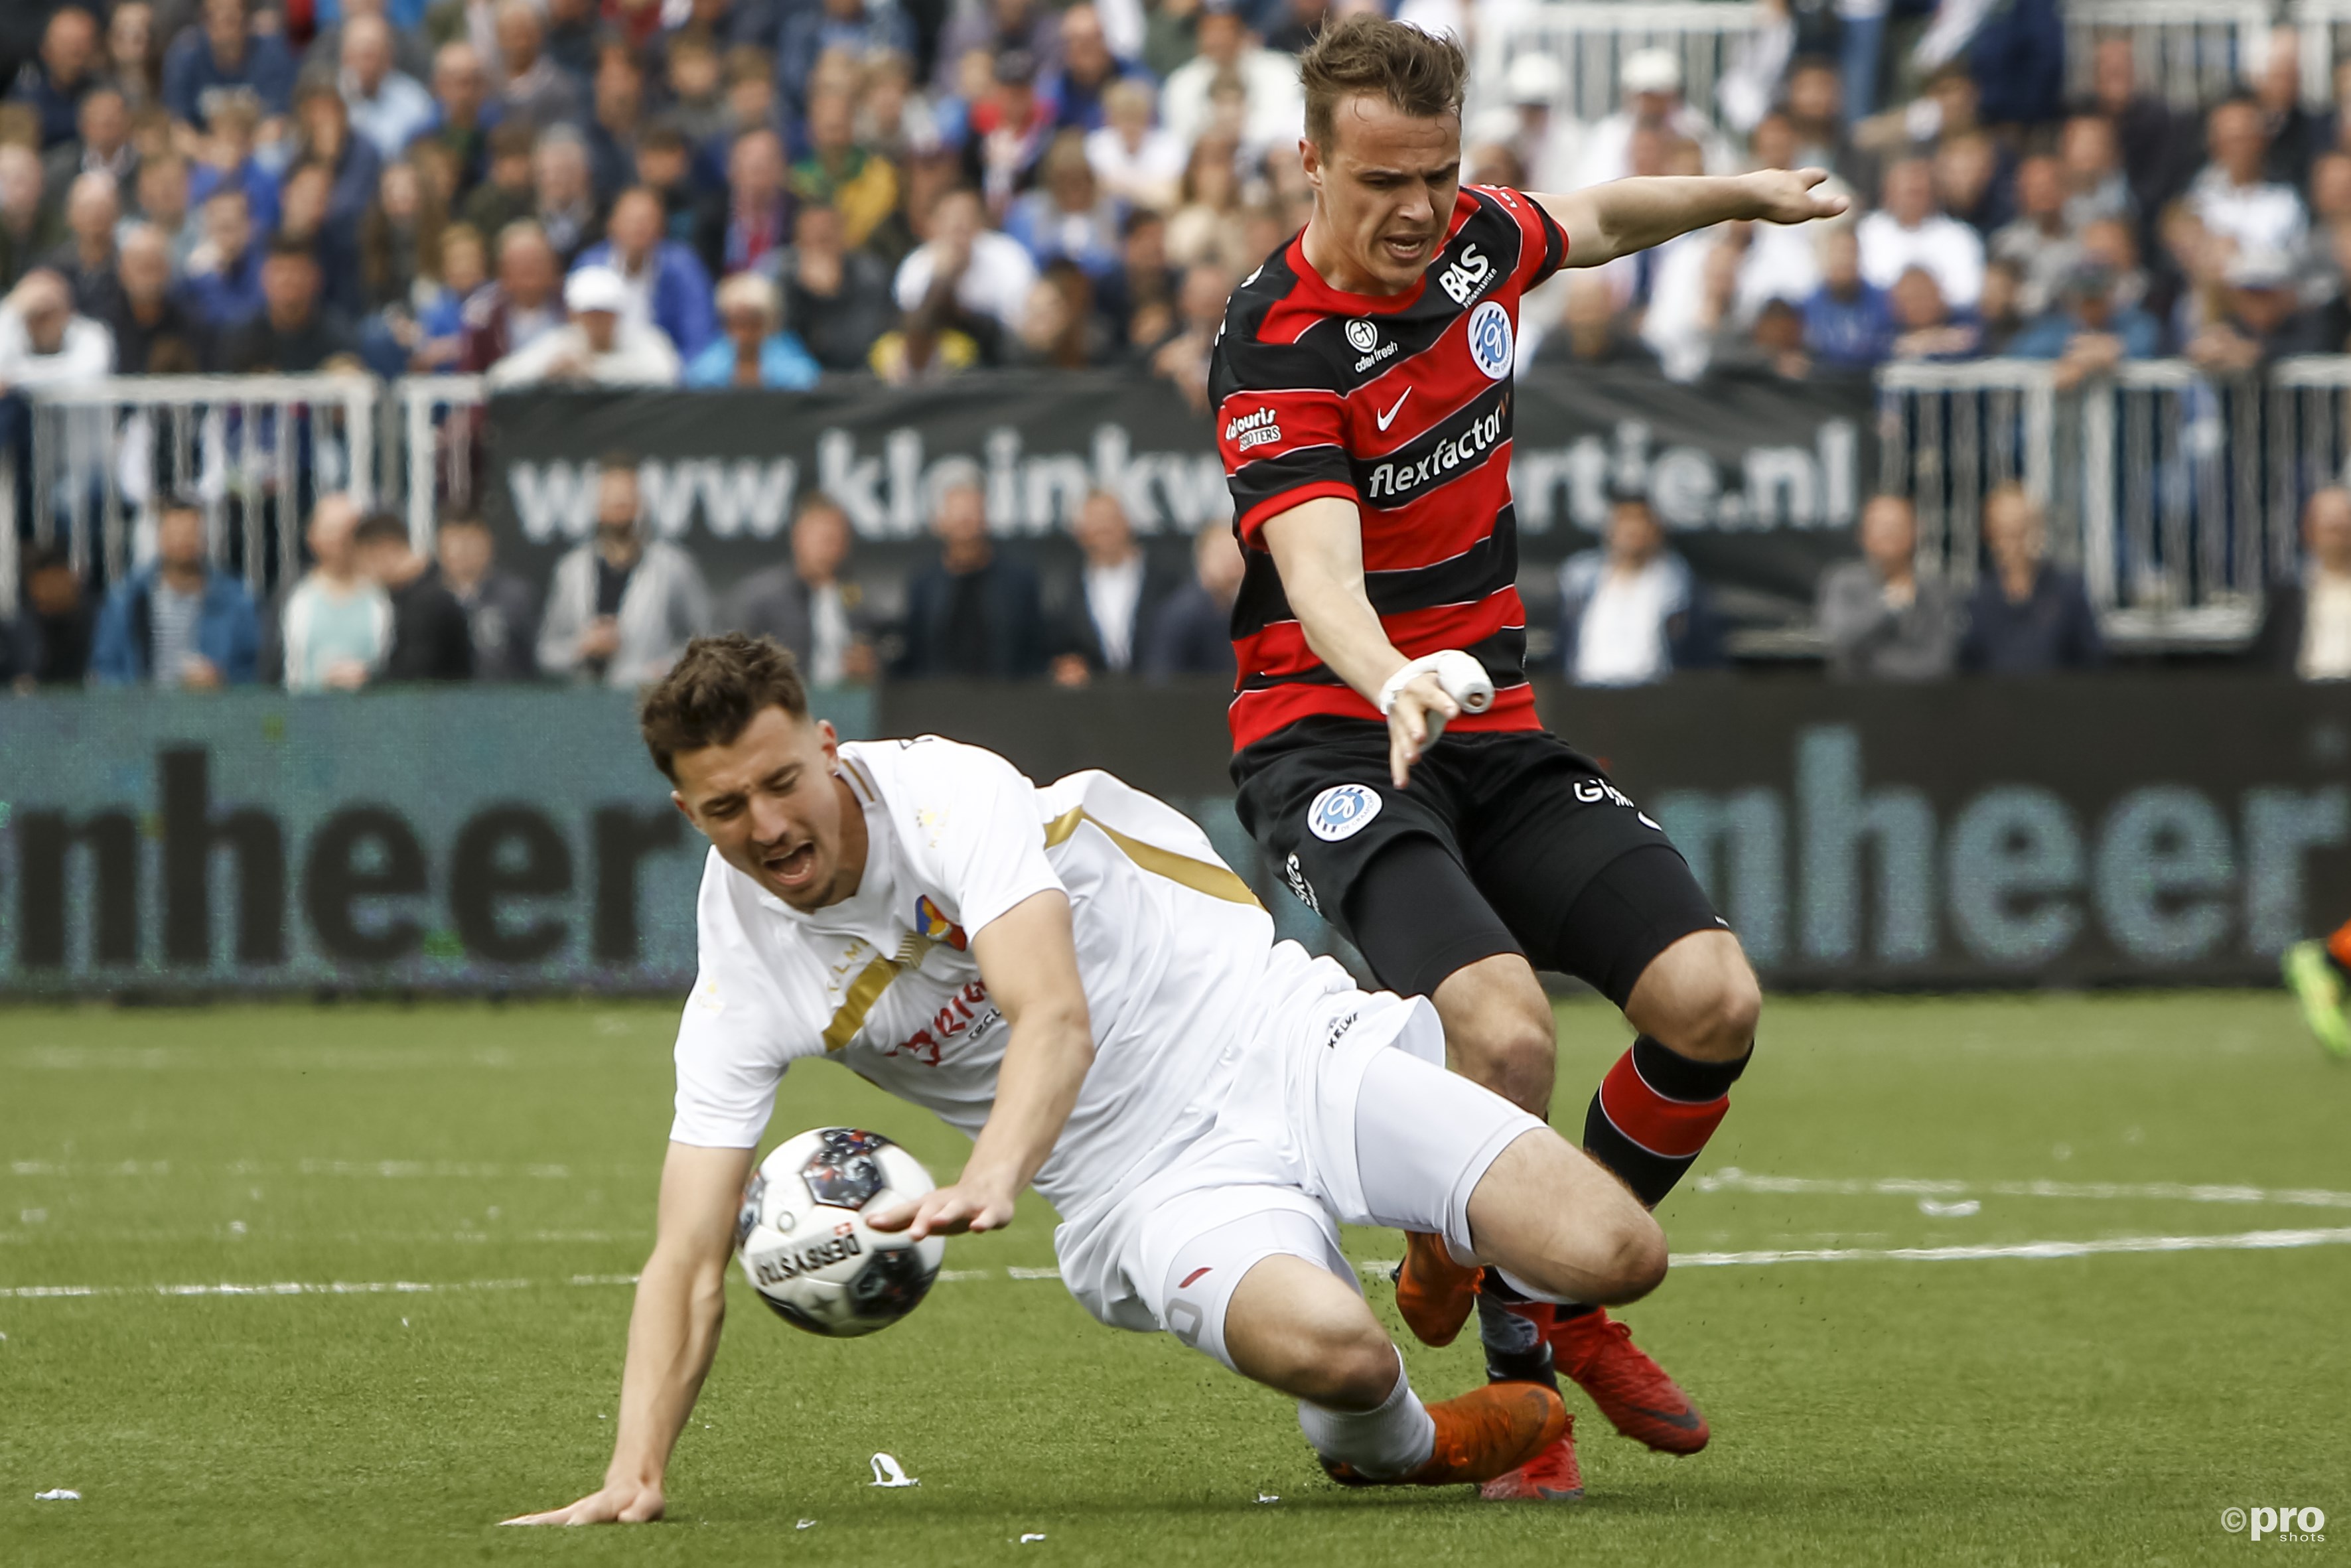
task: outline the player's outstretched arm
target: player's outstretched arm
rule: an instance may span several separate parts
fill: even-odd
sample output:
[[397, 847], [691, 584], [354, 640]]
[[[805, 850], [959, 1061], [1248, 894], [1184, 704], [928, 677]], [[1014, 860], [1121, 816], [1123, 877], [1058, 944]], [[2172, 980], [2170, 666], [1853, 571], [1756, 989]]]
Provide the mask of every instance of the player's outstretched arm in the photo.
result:
[[640, 1522], [661, 1519], [664, 1509], [664, 1479], [669, 1457], [712, 1364], [723, 1320], [725, 1271], [733, 1243], [733, 1228], [754, 1150], [703, 1147], [673, 1143], [669, 1145], [661, 1184], [656, 1244], [639, 1281], [631, 1321], [614, 1453], [601, 1488], [565, 1508], [506, 1520], [515, 1525]]
[[1850, 205], [1846, 197], [1816, 189], [1829, 177], [1823, 169], [1761, 170], [1736, 176], [1663, 176], [1623, 178], [1564, 194], [1534, 194], [1534, 199], [1564, 228], [1569, 240], [1567, 267], [1593, 267], [1719, 222], [1742, 220], [1792, 224], [1839, 215]]
[[1016, 1199], [1046, 1160], [1071, 1113], [1094, 1055], [1090, 1017], [1077, 964], [1069, 899], [1054, 889], [1033, 894], [979, 929], [970, 939], [983, 981], [1011, 1030], [998, 1072], [994, 1103], [958, 1182], [868, 1218], [876, 1230], [909, 1229], [914, 1238], [1000, 1229], [1011, 1221]]
[[[1261, 533], [1275, 563], [1287, 599], [1316, 658], [1376, 706], [1386, 683], [1409, 662], [1389, 639], [1369, 601], [1364, 580], [1360, 516], [1353, 501], [1321, 496], [1268, 519]], [[1392, 780], [1399, 789], [1406, 785], [1410, 768], [1460, 709], [1433, 674], [1422, 674], [1401, 687], [1388, 710]]]

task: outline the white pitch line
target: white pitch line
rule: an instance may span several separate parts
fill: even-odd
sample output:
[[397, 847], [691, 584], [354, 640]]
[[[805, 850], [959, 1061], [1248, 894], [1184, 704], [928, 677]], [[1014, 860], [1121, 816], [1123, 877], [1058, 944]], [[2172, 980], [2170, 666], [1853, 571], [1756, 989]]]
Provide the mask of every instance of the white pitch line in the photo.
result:
[[1773, 1195], [1947, 1197], [1972, 1195], [2082, 1200], [2145, 1200], [2248, 1205], [2268, 1203], [2303, 1207], [2351, 1208], [2351, 1192], [2308, 1188], [2265, 1188], [2235, 1185], [2166, 1183], [2071, 1183], [2044, 1180], [1985, 1182], [1921, 1178], [1808, 1178], [1754, 1175], [1731, 1167], [1696, 1177], [1690, 1186], [1700, 1192], [1728, 1191]]

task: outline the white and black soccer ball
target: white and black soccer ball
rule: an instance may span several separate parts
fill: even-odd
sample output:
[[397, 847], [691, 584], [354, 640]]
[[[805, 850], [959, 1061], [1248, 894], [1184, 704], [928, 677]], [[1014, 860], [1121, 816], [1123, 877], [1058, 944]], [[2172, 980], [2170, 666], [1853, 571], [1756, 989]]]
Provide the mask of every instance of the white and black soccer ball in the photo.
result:
[[876, 1232], [866, 1223], [866, 1212], [930, 1192], [936, 1185], [914, 1156], [882, 1134], [858, 1129], [830, 1127], [807, 1131], [779, 1145], [765, 1157], [746, 1190], [737, 1223], [736, 1247], [746, 1275], [765, 1303], [795, 1327], [832, 1337], [855, 1337], [883, 1329], [914, 1311], [933, 1285], [944, 1257], [944, 1239], [935, 1236], [915, 1242], [904, 1232]]

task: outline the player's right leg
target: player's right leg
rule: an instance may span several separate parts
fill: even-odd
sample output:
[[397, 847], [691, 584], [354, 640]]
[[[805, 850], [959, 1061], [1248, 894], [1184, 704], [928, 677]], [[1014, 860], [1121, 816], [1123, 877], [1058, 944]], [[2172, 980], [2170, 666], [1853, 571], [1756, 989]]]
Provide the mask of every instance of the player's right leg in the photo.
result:
[[2351, 1057], [2351, 1019], [2345, 1010], [2346, 978], [2351, 977], [2351, 923], [2346, 923], [2324, 942], [2310, 940], [2294, 944], [2282, 957], [2284, 980], [2295, 995], [2311, 1032], [2323, 1047], [2337, 1057]]

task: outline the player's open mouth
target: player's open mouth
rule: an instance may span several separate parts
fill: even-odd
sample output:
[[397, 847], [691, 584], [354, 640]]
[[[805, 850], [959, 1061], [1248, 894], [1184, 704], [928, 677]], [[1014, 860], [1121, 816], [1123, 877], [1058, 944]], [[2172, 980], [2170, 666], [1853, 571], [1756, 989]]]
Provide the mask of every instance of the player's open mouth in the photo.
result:
[[1382, 246], [1391, 257], [1400, 265], [1416, 264], [1427, 258], [1431, 248], [1428, 235], [1405, 237], [1390, 236], [1382, 241]]
[[780, 885], [795, 888], [804, 885], [812, 879], [816, 865], [815, 847], [811, 840], [789, 848], [778, 847], [762, 853], [761, 864], [770, 877]]

